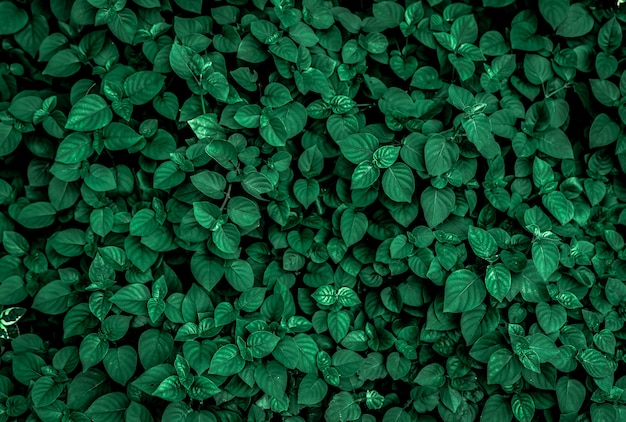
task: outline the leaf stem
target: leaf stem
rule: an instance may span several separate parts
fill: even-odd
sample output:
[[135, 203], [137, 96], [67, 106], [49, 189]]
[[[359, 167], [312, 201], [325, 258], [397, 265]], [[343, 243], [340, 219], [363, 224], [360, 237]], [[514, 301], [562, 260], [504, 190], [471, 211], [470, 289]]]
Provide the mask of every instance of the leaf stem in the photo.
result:
[[221, 206], [220, 207], [220, 212], [222, 212], [226, 206], [231, 194], [232, 184], [229, 184], [227, 189], [225, 197]]

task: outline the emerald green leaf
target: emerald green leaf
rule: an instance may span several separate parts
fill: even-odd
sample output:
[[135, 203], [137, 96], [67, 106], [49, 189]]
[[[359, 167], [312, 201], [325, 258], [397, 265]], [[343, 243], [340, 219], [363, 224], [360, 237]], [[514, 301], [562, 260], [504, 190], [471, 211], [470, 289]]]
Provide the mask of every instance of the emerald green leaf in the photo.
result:
[[485, 279], [485, 283], [488, 293], [499, 301], [502, 302], [510, 290], [512, 285], [511, 273], [507, 267], [500, 263], [492, 265], [488, 265]]
[[448, 277], [445, 283], [444, 302], [444, 312], [450, 312], [459, 313], [469, 311], [480, 305], [485, 298], [486, 294], [486, 290], [484, 282], [474, 273], [465, 269], [461, 269], [454, 272]]
[[54, 381], [50, 376], [43, 376], [36, 380], [32, 387], [31, 395], [34, 405], [38, 407], [48, 406], [59, 397], [63, 390], [63, 385]]
[[344, 422], [357, 420], [361, 415], [361, 410], [358, 403], [354, 399], [351, 393], [347, 392], [342, 392], [333, 396], [324, 414], [326, 419], [334, 421]]
[[577, 380], [564, 376], [559, 379], [556, 384], [556, 392], [559, 408], [562, 414], [575, 413], [581, 409], [585, 398], [586, 392], [584, 385]]
[[149, 289], [145, 285], [137, 284], [133, 284], [122, 287], [110, 298], [110, 301], [124, 311], [136, 315], [147, 315], [147, 300], [151, 297]]
[[485, 403], [484, 407], [481, 414], [481, 419], [487, 419], [487, 418], [499, 421], [504, 421], [508, 422], [512, 421], [513, 417], [510, 404], [508, 399], [503, 396], [498, 394], [494, 394], [489, 397]]
[[251, 353], [254, 358], [262, 358], [267, 356], [273, 352], [280, 339], [279, 337], [269, 332], [265, 331], [258, 331], [250, 335], [247, 340], [247, 345]]
[[296, 198], [305, 208], [309, 208], [318, 198], [320, 194], [320, 190], [319, 183], [316, 179], [297, 179], [293, 186], [293, 191]]
[[23, 226], [29, 229], [38, 229], [47, 227], [53, 224], [55, 221], [57, 212], [50, 202], [35, 202], [24, 207], [20, 212], [17, 218], [18, 222]]
[[103, 395], [97, 398], [89, 407], [85, 412], [85, 416], [94, 421], [116, 421], [124, 419], [124, 414], [130, 402], [126, 394], [118, 392], [111, 392]]
[[117, 185], [114, 174], [109, 168], [99, 164], [93, 164], [89, 167], [89, 171], [84, 180], [85, 184], [91, 189], [97, 192], [105, 192], [113, 190], [117, 188]]
[[564, 20], [560, 23], [556, 32], [556, 35], [569, 38], [580, 37], [588, 33], [593, 27], [594, 23], [594, 19], [584, 7], [581, 3], [576, 3], [571, 5], [568, 10]]
[[589, 348], [581, 351], [577, 354], [576, 359], [580, 362], [587, 373], [594, 378], [601, 378], [609, 376], [613, 374], [614, 370], [609, 360], [600, 352], [594, 349]]
[[532, 396], [526, 393], [520, 393], [513, 395], [511, 401], [511, 405], [513, 413], [516, 419], [520, 422], [531, 422], [534, 416], [535, 412], [535, 404]]
[[105, 340], [99, 335], [95, 333], [87, 335], [81, 342], [79, 351], [80, 359], [83, 369], [85, 370], [101, 362], [107, 354], [109, 349], [109, 342]]
[[241, 236], [239, 231], [235, 225], [227, 223], [217, 229], [213, 234], [213, 241], [216, 247], [223, 252], [228, 254], [236, 252], [240, 242]]
[[354, 169], [352, 174], [351, 181], [351, 189], [364, 189], [368, 188], [374, 184], [378, 179], [380, 175], [380, 169], [372, 163], [368, 162], [363, 162]]
[[591, 126], [589, 134], [589, 143], [590, 147], [595, 148], [601, 147], [609, 145], [617, 140], [619, 131], [619, 126], [609, 116], [604, 113], [600, 113], [595, 118]]
[[228, 215], [231, 221], [241, 227], [246, 227], [251, 226], [259, 222], [261, 215], [259, 207], [257, 203], [247, 198], [239, 196], [236, 196], [229, 199], [227, 209]]
[[327, 306], [333, 305], [337, 300], [337, 295], [334, 287], [330, 285], [320, 286], [311, 296], [311, 297], [316, 300], [318, 304], [322, 305]]
[[104, 367], [111, 378], [119, 384], [124, 385], [132, 378], [135, 373], [137, 365], [137, 353], [133, 347], [128, 345], [124, 345], [117, 348], [110, 348], [104, 359]]
[[104, 140], [104, 146], [109, 150], [114, 151], [118, 151], [130, 148], [137, 144], [142, 138], [140, 135], [127, 125], [115, 122], [113, 122], [105, 127], [102, 133]]
[[364, 161], [371, 160], [375, 151], [378, 147], [379, 143], [378, 139], [374, 135], [367, 133], [350, 135], [344, 139], [337, 140], [337, 142], [341, 150], [342, 155], [349, 161], [355, 164], [359, 164]]
[[487, 364], [487, 382], [490, 384], [510, 385], [516, 382], [521, 376], [521, 366], [517, 357], [508, 350], [501, 348], [492, 353]]
[[171, 375], [162, 381], [158, 386], [152, 393], [153, 396], [158, 397], [171, 402], [177, 402], [183, 400], [187, 396], [187, 392], [185, 388], [181, 383], [179, 377], [175, 375]]
[[360, 241], [366, 234], [368, 226], [368, 220], [365, 214], [359, 212], [355, 212], [352, 208], [349, 208], [341, 214], [340, 226], [341, 236], [348, 247]]
[[496, 241], [490, 233], [483, 229], [474, 226], [470, 226], [468, 232], [468, 240], [472, 249], [477, 256], [484, 259], [490, 259], [496, 254], [498, 249]]
[[243, 369], [245, 365], [245, 361], [240, 355], [237, 346], [229, 344], [218, 349], [212, 358], [209, 368], [209, 373], [212, 374], [224, 376], [228, 376], [236, 374]]
[[340, 342], [347, 334], [349, 330], [351, 321], [350, 314], [346, 311], [341, 310], [339, 311], [332, 311], [328, 313], [328, 325], [331, 336], [336, 342]]
[[393, 200], [397, 202], [411, 202], [413, 194], [415, 190], [415, 178], [410, 167], [403, 163], [395, 163], [383, 172], [382, 184], [384, 192]]
[[622, 30], [620, 25], [615, 17], [613, 17], [600, 28], [598, 35], [598, 44], [603, 51], [608, 52], [613, 52], [621, 46], [622, 40]]
[[532, 259], [534, 264], [542, 278], [547, 281], [550, 276], [558, 269], [559, 263], [559, 251], [556, 245], [549, 240], [539, 240], [532, 244]]
[[124, 80], [124, 90], [131, 103], [135, 105], [141, 105], [145, 104], [154, 98], [161, 90], [164, 87], [165, 77], [158, 73], [150, 71], [142, 71], [133, 74]]
[[543, 17], [551, 26], [555, 31], [562, 22], [566, 19], [570, 4], [569, 0], [539, 0], [539, 9]]
[[27, 25], [29, 17], [28, 13], [24, 10], [15, 6], [11, 1], [2, 1], [0, 4], [0, 15], [2, 18], [0, 21], [0, 35], [11, 35], [16, 33]]
[[298, 404], [307, 405], [314, 405], [320, 403], [325, 397], [328, 391], [328, 386], [324, 380], [319, 378], [314, 374], [307, 374], [300, 382], [298, 389], [297, 398]]
[[88, 94], [76, 102], [71, 109], [65, 125], [66, 129], [85, 132], [103, 128], [111, 122], [113, 115], [111, 108], [107, 104], [105, 100], [100, 96], [96, 94]]
[[267, 394], [276, 398], [282, 397], [285, 393], [288, 382], [288, 375], [286, 369], [278, 362], [271, 361], [264, 364], [258, 365], [254, 372], [254, 379], [261, 390]]
[[315, 145], [311, 147], [306, 149], [301, 155], [298, 161], [298, 167], [303, 176], [308, 179], [309, 178], [317, 176], [322, 173], [324, 165], [324, 158], [318, 147]]
[[454, 208], [456, 200], [454, 192], [449, 188], [437, 189], [432, 187], [428, 187], [422, 192], [420, 200], [424, 213], [424, 217], [429, 227], [433, 228], [445, 221], [452, 212]]
[[560, 224], [564, 225], [570, 222], [574, 218], [575, 212], [574, 206], [572, 202], [568, 200], [566, 196], [561, 191], [553, 191], [541, 197], [544, 205], [557, 220]]
[[449, 142], [442, 136], [431, 136], [424, 147], [424, 159], [426, 164], [426, 168], [429, 174], [433, 176], [441, 176], [450, 170], [459, 157], [459, 149], [457, 145]]

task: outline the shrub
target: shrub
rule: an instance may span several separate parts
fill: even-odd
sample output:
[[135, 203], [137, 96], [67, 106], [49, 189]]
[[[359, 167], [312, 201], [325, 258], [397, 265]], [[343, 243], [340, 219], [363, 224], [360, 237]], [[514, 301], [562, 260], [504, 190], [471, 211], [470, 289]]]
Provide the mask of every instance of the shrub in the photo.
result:
[[624, 362], [626, 179], [626, 78], [622, 30], [626, 15], [614, 2], [554, 0], [412, 1], [401, 2], [140, 0], [0, 1], [0, 114], [0, 420], [55, 421], [433, 421], [626, 421]]

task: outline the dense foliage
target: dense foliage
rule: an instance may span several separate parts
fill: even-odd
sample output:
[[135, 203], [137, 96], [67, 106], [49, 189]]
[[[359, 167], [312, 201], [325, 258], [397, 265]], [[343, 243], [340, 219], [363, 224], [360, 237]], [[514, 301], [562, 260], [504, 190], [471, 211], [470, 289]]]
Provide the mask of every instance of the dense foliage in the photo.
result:
[[58, 421], [369, 421], [625, 421], [626, 228], [626, 54], [622, 35], [626, 14], [613, 2], [554, 0], [411, 1], [233, 0], [0, 0], [0, 420]]

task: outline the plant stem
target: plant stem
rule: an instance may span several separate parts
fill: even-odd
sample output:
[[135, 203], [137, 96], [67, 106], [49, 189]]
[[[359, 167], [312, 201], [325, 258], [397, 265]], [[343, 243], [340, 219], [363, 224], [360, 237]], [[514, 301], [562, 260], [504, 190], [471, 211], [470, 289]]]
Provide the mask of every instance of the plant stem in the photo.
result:
[[220, 207], [220, 212], [222, 212], [226, 206], [228, 201], [230, 198], [231, 191], [232, 187], [232, 184], [229, 184], [227, 189], [225, 197], [221, 206]]

